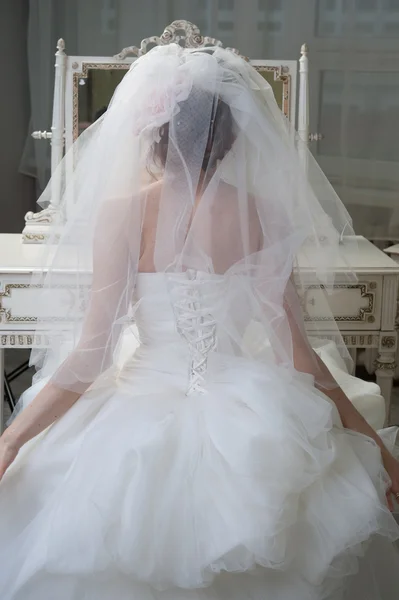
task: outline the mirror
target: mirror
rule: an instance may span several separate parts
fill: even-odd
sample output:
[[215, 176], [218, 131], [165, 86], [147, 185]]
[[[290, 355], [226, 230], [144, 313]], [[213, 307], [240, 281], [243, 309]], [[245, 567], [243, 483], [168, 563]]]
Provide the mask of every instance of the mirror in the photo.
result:
[[270, 85], [273, 91], [277, 104], [287, 118], [290, 118], [290, 75], [281, 73], [281, 67], [263, 66], [256, 66], [255, 68], [260, 74]]
[[104, 64], [96, 63], [92, 67], [84, 63], [82, 73], [74, 73], [74, 104], [73, 108], [74, 120], [73, 118], [74, 126], [73, 139], [75, 140], [80, 134], [104, 113], [113, 95], [114, 91], [126, 73], [131, 64]]
[[[74, 127], [73, 138], [75, 141], [81, 133], [104, 113], [111, 99], [115, 89], [131, 65], [127, 63], [99, 63], [91, 65], [85, 63], [81, 73], [74, 73], [74, 104], [73, 108], [74, 118]], [[256, 69], [272, 87], [278, 105], [286, 117], [290, 117], [289, 87], [290, 75], [281, 73], [281, 67], [265, 66], [257, 66]]]

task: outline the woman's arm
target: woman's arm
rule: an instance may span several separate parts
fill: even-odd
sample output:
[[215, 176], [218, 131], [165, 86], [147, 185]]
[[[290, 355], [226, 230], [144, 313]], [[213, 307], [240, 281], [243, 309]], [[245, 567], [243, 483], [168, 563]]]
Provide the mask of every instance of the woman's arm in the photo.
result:
[[375, 431], [367, 422], [354, 406], [331, 374], [327, 367], [311, 346], [308, 340], [299, 301], [292, 278], [287, 285], [285, 304], [285, 311], [287, 315], [292, 337], [294, 367], [297, 371], [312, 374], [315, 378], [315, 386], [332, 400], [336, 406], [344, 427], [368, 436], [375, 440], [383, 452], [387, 451], [381, 439]]
[[326, 366], [318, 355], [311, 347], [307, 338], [302, 315], [294, 284], [291, 279], [287, 287], [285, 302], [285, 310], [287, 315], [292, 338], [294, 366], [297, 371], [312, 374], [315, 378], [315, 386], [332, 400], [338, 410], [342, 423], [345, 428], [365, 435], [374, 440], [381, 450], [381, 455], [384, 466], [391, 480], [391, 484], [387, 492], [387, 501], [389, 509], [393, 510], [392, 494], [398, 499], [399, 489], [399, 463], [396, 459], [388, 450], [377, 433], [367, 422], [354, 406], [335, 380]]
[[375, 440], [383, 453], [388, 452], [381, 439], [373, 428], [371, 427], [349, 399], [332, 376], [328, 369], [316, 352], [312, 348], [313, 359], [317, 365], [317, 371], [325, 381], [331, 380], [331, 385], [323, 386], [319, 386], [316, 380], [315, 386], [332, 400], [336, 406], [340, 416], [343, 426], [346, 428], [368, 436]]
[[50, 381], [43, 388], [34, 399], [15, 419], [2, 435], [0, 439], [8, 444], [8, 446], [19, 449], [28, 441], [39, 434], [64, 415], [80, 397], [82, 394], [58, 387]]
[[129, 219], [128, 204], [114, 200], [110, 206], [103, 207], [97, 220], [93, 245], [93, 272], [89, 306], [83, 322], [80, 339], [75, 348], [53, 375], [29, 406], [20, 413], [0, 438], [0, 479], [22, 446], [28, 441], [42, 432], [65, 414], [102, 372], [106, 370], [112, 363], [114, 349], [123, 326], [123, 319], [126, 315], [132, 299], [133, 293], [135, 267], [128, 240], [134, 235]]

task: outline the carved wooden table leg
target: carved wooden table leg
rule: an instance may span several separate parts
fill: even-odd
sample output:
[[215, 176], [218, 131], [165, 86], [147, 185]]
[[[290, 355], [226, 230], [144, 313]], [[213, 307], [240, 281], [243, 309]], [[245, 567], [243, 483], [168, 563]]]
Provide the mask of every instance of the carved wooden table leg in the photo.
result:
[[377, 384], [380, 386], [381, 392], [385, 400], [386, 410], [386, 423], [388, 426], [390, 422], [391, 402], [391, 396], [396, 366], [397, 336], [397, 332], [385, 332], [381, 334], [379, 352], [375, 365], [376, 369]]
[[0, 435], [4, 430], [5, 423], [4, 422], [5, 418], [4, 413], [4, 383], [5, 385], [4, 376], [4, 371], [5, 367], [4, 362], [4, 352], [5, 352], [4, 348], [0, 348]]

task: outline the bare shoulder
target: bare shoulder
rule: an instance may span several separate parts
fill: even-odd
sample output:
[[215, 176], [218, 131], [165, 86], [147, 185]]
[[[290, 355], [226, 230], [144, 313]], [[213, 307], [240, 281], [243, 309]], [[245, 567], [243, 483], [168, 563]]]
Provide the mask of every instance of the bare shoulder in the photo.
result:
[[[245, 205], [248, 212], [252, 219], [256, 217], [257, 211], [257, 206], [258, 202], [255, 196], [247, 191], [243, 192], [236, 187], [226, 182], [221, 182], [218, 189], [218, 202], [214, 204], [218, 209], [226, 214], [229, 214], [232, 219], [238, 216], [239, 208]], [[236, 210], [232, 210], [233, 207]]]
[[126, 195], [122, 194], [107, 198], [99, 208], [99, 218], [100, 220], [109, 218], [112, 215], [125, 215], [129, 213], [132, 207], [137, 208], [137, 204], [141, 204], [143, 209], [148, 202], [153, 203], [159, 200], [162, 188], [162, 181], [156, 181], [142, 188], [142, 189], [138, 194]]
[[140, 195], [143, 200], [154, 200], [159, 199], [163, 186], [163, 180], [158, 180], [149, 184], [142, 189]]

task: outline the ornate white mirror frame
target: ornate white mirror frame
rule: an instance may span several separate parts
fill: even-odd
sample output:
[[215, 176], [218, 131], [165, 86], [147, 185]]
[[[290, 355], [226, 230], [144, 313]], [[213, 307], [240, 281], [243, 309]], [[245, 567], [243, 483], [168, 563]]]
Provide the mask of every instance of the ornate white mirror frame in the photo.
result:
[[[207, 36], [202, 36], [198, 27], [187, 21], [176, 21], [167, 27], [160, 37], [154, 36], [144, 39], [139, 47], [133, 46], [124, 49], [114, 57], [67, 56], [65, 52], [65, 43], [61, 38], [57, 44], [52, 125], [51, 131], [37, 131], [31, 135], [38, 140], [51, 140], [52, 201], [48, 207], [37, 213], [29, 212], [25, 217], [25, 226], [22, 237], [24, 243], [41, 243], [45, 241], [54, 216], [58, 212], [61, 192], [61, 179], [53, 176], [64, 154], [64, 149], [68, 150], [79, 135], [79, 90], [88, 79], [91, 71], [126, 71], [132, 62], [155, 46], [176, 43], [189, 48], [200, 48], [210, 46], [224, 47], [221, 41]], [[249, 61], [281, 94], [281, 98], [276, 98], [285, 116], [296, 126], [301, 139], [307, 143], [318, 138], [317, 134], [309, 136], [308, 49], [305, 43], [301, 49], [300, 61], [254, 60]], [[298, 63], [299, 65], [299, 90], [297, 85]], [[239, 50], [227, 48], [238, 55]]]

